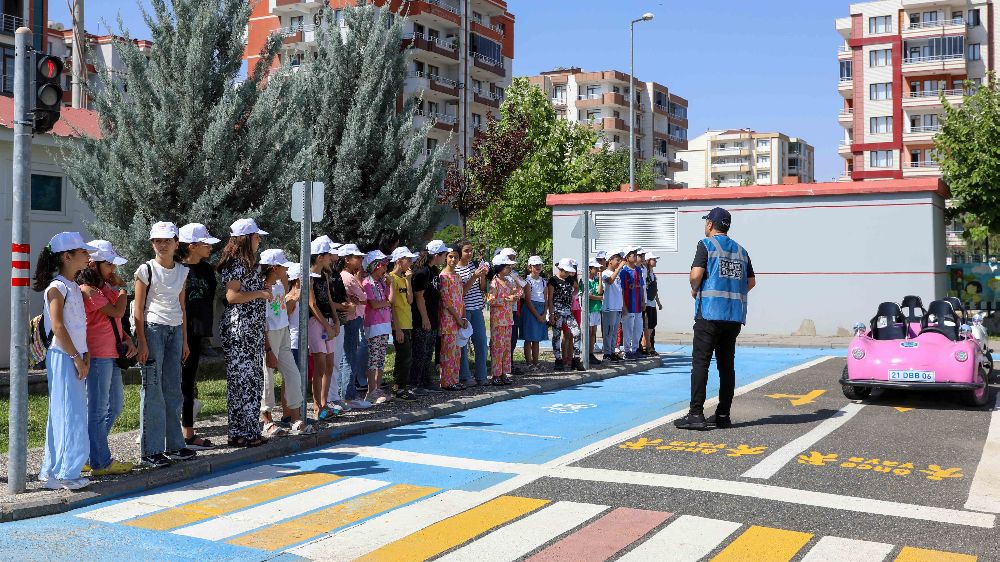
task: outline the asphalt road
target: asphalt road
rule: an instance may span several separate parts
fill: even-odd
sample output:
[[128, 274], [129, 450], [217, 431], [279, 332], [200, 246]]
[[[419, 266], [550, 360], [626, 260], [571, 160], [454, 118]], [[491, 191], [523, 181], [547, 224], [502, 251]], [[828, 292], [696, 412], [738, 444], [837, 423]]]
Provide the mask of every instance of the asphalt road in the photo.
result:
[[892, 393], [857, 404], [844, 398], [837, 382], [845, 361], [826, 350], [740, 348], [737, 360], [739, 389], [730, 429], [695, 432], [677, 430], [671, 422], [686, 409], [690, 363], [687, 348], [667, 345], [664, 368], [502, 403], [366, 436], [259, 465], [53, 517], [0, 525], [0, 551], [11, 560], [74, 560], [113, 556], [117, 560], [441, 560], [487, 562], [503, 560], [641, 561], [667, 560], [851, 562], [884, 560], [898, 562], [1000, 560], [1000, 408], [965, 409], [952, 396]]

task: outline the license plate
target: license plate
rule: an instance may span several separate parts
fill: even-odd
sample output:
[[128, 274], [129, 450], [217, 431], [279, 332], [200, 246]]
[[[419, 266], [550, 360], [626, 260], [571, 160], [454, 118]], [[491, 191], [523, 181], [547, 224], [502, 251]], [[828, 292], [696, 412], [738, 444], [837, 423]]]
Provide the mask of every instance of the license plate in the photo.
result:
[[935, 381], [935, 371], [905, 370], [890, 370], [888, 374], [888, 380], [893, 381], [914, 382], [918, 382], [922, 383]]

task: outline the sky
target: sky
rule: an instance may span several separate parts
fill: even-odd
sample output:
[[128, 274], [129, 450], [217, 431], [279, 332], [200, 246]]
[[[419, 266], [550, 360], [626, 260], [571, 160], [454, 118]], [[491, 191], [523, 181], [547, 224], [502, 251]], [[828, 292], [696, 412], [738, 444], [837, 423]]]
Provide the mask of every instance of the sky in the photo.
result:
[[[806, 140], [815, 147], [816, 181], [833, 181], [844, 167], [836, 147], [844, 132], [836, 117], [843, 104], [837, 91], [838, 69], [836, 50], [843, 41], [834, 29], [834, 19], [848, 16], [848, 0], [617, 0], [508, 0], [508, 9], [516, 16], [514, 76], [532, 75], [552, 68], [578, 66], [588, 70], [629, 70], [629, 22], [648, 11], [656, 15], [653, 21], [636, 24], [635, 57], [636, 77], [664, 84], [674, 93], [689, 100], [689, 139], [709, 129], [751, 128], [763, 132], [777, 131]], [[149, 34], [138, 9], [138, 0], [90, 0], [85, 15], [88, 31], [102, 33], [117, 29], [116, 17], [120, 14], [133, 37], [144, 38]], [[50, 20], [70, 23], [65, 0], [50, 1]]]

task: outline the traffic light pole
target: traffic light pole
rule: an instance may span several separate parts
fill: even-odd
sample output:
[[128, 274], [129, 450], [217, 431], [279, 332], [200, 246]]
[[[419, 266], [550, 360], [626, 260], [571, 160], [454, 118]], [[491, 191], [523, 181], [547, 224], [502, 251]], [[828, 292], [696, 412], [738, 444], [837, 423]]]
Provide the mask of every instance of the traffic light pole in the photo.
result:
[[34, 88], [34, 68], [31, 49], [32, 31], [25, 27], [19, 27], [15, 33], [14, 123], [13, 172], [11, 302], [11, 337], [10, 346], [8, 488], [12, 494], [25, 492], [27, 447], [28, 341], [28, 295], [30, 279], [30, 184], [31, 138], [33, 130], [33, 120], [31, 114], [31, 99]]

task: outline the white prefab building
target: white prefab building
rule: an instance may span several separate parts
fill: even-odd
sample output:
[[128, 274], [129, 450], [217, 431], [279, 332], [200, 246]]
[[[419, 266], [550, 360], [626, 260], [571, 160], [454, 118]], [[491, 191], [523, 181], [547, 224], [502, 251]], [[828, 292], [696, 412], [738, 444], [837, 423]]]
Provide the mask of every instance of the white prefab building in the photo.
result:
[[814, 325], [817, 335], [845, 334], [856, 322], [870, 320], [880, 302], [901, 300], [904, 295], [919, 295], [925, 302], [946, 296], [944, 200], [948, 189], [937, 177], [845, 183], [827, 183], [656, 191], [549, 195], [547, 203], [553, 210], [554, 258], [583, 256], [581, 218], [584, 211], [591, 211], [596, 232], [589, 245], [590, 252], [640, 244], [660, 257], [656, 271], [662, 305], [658, 330], [690, 332], [693, 322], [693, 303], [688, 278], [697, 243], [704, 237], [704, 214], [717, 205], [733, 213], [732, 237], [749, 251], [758, 286], [750, 293], [746, 333], [788, 335]]

